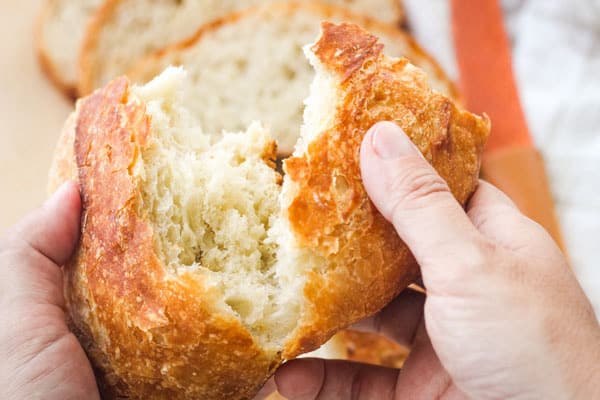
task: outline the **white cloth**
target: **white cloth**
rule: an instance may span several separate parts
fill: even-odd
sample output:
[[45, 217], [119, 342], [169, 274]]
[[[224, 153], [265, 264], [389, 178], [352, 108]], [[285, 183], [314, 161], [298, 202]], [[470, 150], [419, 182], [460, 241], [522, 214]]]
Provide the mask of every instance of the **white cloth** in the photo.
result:
[[[596, 313], [600, 316], [600, 265], [598, 254], [600, 250], [600, 0], [503, 0], [503, 7], [513, 52], [513, 63], [523, 105], [531, 131], [537, 146], [545, 158], [560, 221], [571, 261], [580, 282], [595, 307]], [[457, 78], [457, 69], [451, 34], [450, 0], [404, 0], [409, 21], [415, 35], [424, 47], [433, 54], [453, 78]]]

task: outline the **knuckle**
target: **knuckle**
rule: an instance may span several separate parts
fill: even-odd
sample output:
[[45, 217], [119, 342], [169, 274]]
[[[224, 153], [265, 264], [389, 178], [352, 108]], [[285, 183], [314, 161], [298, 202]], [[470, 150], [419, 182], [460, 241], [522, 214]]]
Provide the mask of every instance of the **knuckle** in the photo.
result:
[[496, 221], [504, 221], [506, 224], [506, 212], [502, 208], [494, 207], [487, 207], [485, 208], [481, 207], [479, 208], [472, 208], [467, 211], [467, 215], [468, 217], [476, 228], [482, 230], [486, 230], [489, 226], [493, 227], [497, 225]]
[[470, 245], [466, 248], [468, 249], [467, 254], [468, 256], [467, 265], [471, 266], [474, 268], [481, 269], [485, 267], [491, 263], [495, 256], [497, 249], [497, 245], [493, 242], [483, 238], [479, 238], [472, 241]]
[[477, 238], [463, 244], [457, 257], [461, 257], [459, 262], [463, 265], [459, 270], [470, 276], [470, 275], [482, 273], [491, 268], [495, 265], [497, 246], [494, 242], [481, 238]]
[[515, 227], [521, 224], [522, 222], [521, 214], [507, 204], [496, 204], [485, 207], [477, 207], [471, 208], [466, 212], [469, 218], [477, 228], [485, 228], [489, 226], [497, 226], [499, 222], [500, 222], [508, 228]]

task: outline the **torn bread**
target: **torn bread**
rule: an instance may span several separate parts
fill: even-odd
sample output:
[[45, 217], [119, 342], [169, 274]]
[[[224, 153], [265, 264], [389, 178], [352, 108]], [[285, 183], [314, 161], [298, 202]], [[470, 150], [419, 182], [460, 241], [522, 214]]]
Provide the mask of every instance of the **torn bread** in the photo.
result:
[[[80, 62], [81, 79], [79, 87], [81, 94], [88, 94], [94, 89], [100, 87], [116, 76], [126, 73], [136, 61], [153, 51], [183, 40], [193, 34], [204, 24], [223, 17], [235, 11], [258, 5], [271, 4], [272, 0], [185, 0], [181, 1], [163, 0], [108, 0], [95, 17], [86, 35]], [[397, 0], [325, 0], [322, 2], [341, 5], [355, 11], [399, 25], [402, 18], [402, 10]]]
[[337, 331], [381, 309], [419, 275], [418, 268], [412, 254], [366, 196], [359, 170], [359, 148], [366, 129], [382, 119], [398, 123], [447, 182], [458, 202], [464, 205], [477, 186], [481, 150], [491, 127], [488, 120], [461, 110], [451, 100], [429, 89], [426, 74], [404, 59], [387, 59], [376, 38], [355, 25], [323, 23], [321, 38], [306, 51], [317, 72], [306, 107], [302, 136], [291, 158], [284, 162], [284, 179], [274, 170], [275, 143], [258, 123], [241, 133], [228, 133], [219, 138], [203, 132], [184, 102], [187, 85], [183, 70], [172, 68], [145, 86], [133, 86], [122, 77], [79, 102], [59, 144], [50, 189], [75, 176], [80, 184], [83, 206], [81, 237], [77, 251], [65, 269], [65, 293], [72, 326], [93, 363], [104, 398], [159, 399], [251, 399], [281, 362], [317, 348]]
[[39, 17], [36, 35], [38, 57], [44, 70], [57, 87], [70, 97], [74, 97], [77, 91], [78, 79], [78, 62], [80, 50], [86, 27], [92, 16], [104, 0], [46, 0], [43, 4], [41, 13]]
[[258, 7], [235, 14], [213, 24], [208, 25], [186, 41], [161, 50], [141, 61], [127, 75], [135, 82], [144, 84], [170, 65], [183, 65], [188, 72], [193, 89], [188, 92], [191, 97], [185, 101], [207, 132], [240, 131], [256, 118], [267, 125], [278, 144], [279, 155], [283, 157], [290, 155], [298, 138], [302, 122], [303, 100], [307, 97], [314, 72], [309, 63], [303, 60], [302, 47], [318, 34], [321, 21], [351, 21], [363, 27], [379, 38], [385, 46], [386, 55], [396, 57], [403, 56], [427, 72], [431, 86], [435, 89], [451, 96], [455, 95], [454, 86], [435, 62], [406, 34], [392, 26], [349, 12], [343, 8], [316, 2], [291, 2]]

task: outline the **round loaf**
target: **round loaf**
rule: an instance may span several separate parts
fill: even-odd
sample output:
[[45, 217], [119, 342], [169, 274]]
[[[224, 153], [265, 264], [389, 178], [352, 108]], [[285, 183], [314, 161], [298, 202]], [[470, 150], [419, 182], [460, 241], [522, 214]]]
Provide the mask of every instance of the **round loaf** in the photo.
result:
[[275, 143], [260, 125], [252, 124], [245, 133], [229, 133], [218, 139], [203, 132], [181, 101], [186, 85], [181, 69], [170, 69], [144, 87], [133, 86], [123, 77], [79, 101], [61, 139], [51, 176], [51, 190], [63, 181], [77, 176], [83, 199], [82, 233], [77, 252], [65, 268], [65, 291], [71, 323], [95, 369], [101, 391], [106, 398], [159, 399], [251, 399], [281, 362], [321, 346], [337, 331], [381, 309], [420, 274], [408, 248], [371, 203], [362, 184], [359, 166], [359, 147], [366, 130], [379, 120], [392, 120], [401, 126], [449, 185], [458, 202], [464, 205], [477, 185], [481, 150], [489, 131], [489, 121], [460, 109], [449, 99], [429, 89], [426, 75], [403, 59], [387, 59], [375, 37], [354, 25], [323, 23], [321, 37], [306, 52], [317, 73], [307, 104], [301, 137], [292, 157], [285, 161], [283, 184], [274, 167]]

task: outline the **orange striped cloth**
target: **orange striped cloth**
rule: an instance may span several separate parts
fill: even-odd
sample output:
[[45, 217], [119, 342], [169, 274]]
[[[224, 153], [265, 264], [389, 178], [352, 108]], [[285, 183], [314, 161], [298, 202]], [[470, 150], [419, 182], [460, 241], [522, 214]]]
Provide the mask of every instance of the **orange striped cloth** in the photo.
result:
[[482, 166], [482, 173], [485, 179], [494, 184], [510, 196], [524, 213], [545, 227], [564, 251], [563, 243], [556, 215], [543, 160], [533, 144], [521, 104], [513, 72], [511, 52], [504, 25], [502, 11], [497, 0], [452, 0], [452, 22], [454, 41], [460, 76], [460, 85], [464, 101], [468, 109], [475, 112], [488, 114], [492, 121], [492, 132], [486, 148]]

